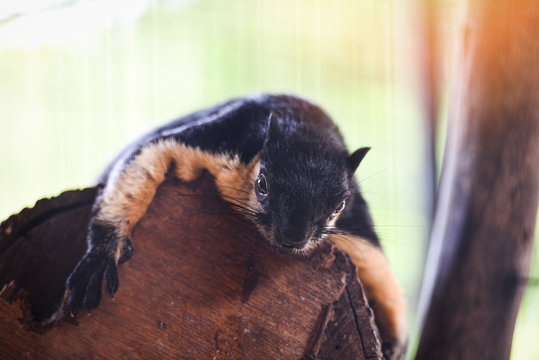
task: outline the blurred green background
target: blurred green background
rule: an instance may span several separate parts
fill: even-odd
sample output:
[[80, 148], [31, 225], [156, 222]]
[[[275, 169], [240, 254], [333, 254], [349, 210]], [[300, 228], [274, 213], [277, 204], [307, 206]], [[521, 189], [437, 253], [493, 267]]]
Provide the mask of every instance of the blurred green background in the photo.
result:
[[[375, 219], [376, 226], [391, 263], [405, 289], [409, 306], [409, 330], [416, 337], [416, 312], [428, 235], [428, 209], [426, 161], [426, 136], [420, 92], [421, 72], [418, 63], [420, 1], [345, 0], [333, 1], [311, 0], [195, 0], [189, 1], [109, 0], [51, 1], [1, 1], [0, 5], [0, 170], [0, 220], [43, 197], [56, 195], [64, 190], [92, 185], [100, 172], [122, 146], [143, 132], [162, 122], [232, 97], [257, 92], [283, 92], [300, 94], [321, 104], [339, 123], [349, 147], [371, 146], [372, 150], [358, 171], [358, 177]], [[539, 359], [539, 295], [536, 287], [529, 287], [518, 320], [512, 355], [513, 359]], [[444, 73], [449, 73], [459, 0], [440, 1], [440, 39], [444, 53]], [[539, 266], [535, 260], [531, 277], [539, 278]], [[443, 149], [443, 129], [438, 148]]]

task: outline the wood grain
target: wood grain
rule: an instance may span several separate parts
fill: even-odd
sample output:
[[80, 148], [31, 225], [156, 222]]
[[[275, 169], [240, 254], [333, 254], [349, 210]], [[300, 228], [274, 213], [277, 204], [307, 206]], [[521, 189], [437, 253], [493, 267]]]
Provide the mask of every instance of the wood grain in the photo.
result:
[[[91, 202], [57, 214], [62, 220], [43, 220], [23, 236], [5, 236], [5, 229], [13, 219], [0, 224], [0, 246], [6, 249], [0, 256], [2, 285], [14, 280], [15, 284], [5, 286], [0, 297], [0, 359], [86, 358], [131, 359], [299, 359], [307, 357], [318, 359], [381, 359], [380, 343], [372, 311], [368, 306], [351, 261], [336, 248], [326, 244], [310, 257], [300, 258], [279, 254], [267, 245], [248, 222], [234, 213], [218, 196], [211, 177], [205, 176], [197, 182], [186, 184], [170, 178], [160, 187], [146, 214], [133, 231], [134, 256], [119, 268], [120, 287], [114, 299], [104, 296], [99, 307], [88, 314], [81, 312], [74, 319], [66, 318], [47, 331], [37, 327], [30, 314], [42, 319], [54, 313], [56, 300], [64, 294], [51, 284], [62, 283], [76, 263], [85, 249], [84, 236], [90, 214]], [[31, 252], [37, 263], [27, 268], [26, 252]], [[60, 233], [74, 241], [63, 240], [56, 242]], [[36, 243], [41, 244], [40, 251], [33, 251]], [[77, 219], [73, 212], [86, 214]], [[53, 270], [56, 263], [62, 270]]]

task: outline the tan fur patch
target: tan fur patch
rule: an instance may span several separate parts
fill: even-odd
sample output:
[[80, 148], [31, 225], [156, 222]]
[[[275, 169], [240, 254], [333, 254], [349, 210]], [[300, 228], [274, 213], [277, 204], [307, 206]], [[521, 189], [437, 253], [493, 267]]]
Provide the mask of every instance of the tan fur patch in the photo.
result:
[[366, 240], [356, 236], [350, 235], [329, 235], [329, 239], [349, 255], [356, 266], [358, 271], [358, 275], [364, 287], [369, 302], [375, 313], [376, 321], [380, 329], [382, 337], [385, 341], [389, 340], [401, 344], [405, 344], [407, 340], [406, 317], [406, 305], [402, 289], [390, 267], [384, 254], [382, 249], [371, 244]]
[[[259, 208], [254, 191], [250, 191], [258, 170], [258, 157], [252, 160], [250, 164], [245, 165], [240, 161], [238, 156], [233, 156], [226, 154], [211, 154], [200, 149], [181, 144], [171, 140], [164, 140], [145, 147], [129, 164], [121, 173], [114, 183], [108, 185], [105, 189], [97, 219], [114, 224], [117, 229], [120, 239], [129, 236], [133, 228], [143, 215], [153, 198], [158, 187], [164, 180], [171, 163], [175, 163], [175, 174], [180, 180], [189, 181], [197, 179], [204, 169], [208, 171], [215, 177], [217, 187], [225, 200], [254, 210]], [[120, 255], [120, 250], [124, 244], [119, 244], [116, 254], [116, 260]]]
[[254, 191], [254, 183], [259, 170], [259, 158], [257, 155], [250, 163], [246, 165], [240, 162], [237, 157], [232, 161], [228, 162], [228, 166], [224, 166], [220, 171], [214, 173], [216, 184], [221, 194], [225, 200], [252, 211], [262, 212]]

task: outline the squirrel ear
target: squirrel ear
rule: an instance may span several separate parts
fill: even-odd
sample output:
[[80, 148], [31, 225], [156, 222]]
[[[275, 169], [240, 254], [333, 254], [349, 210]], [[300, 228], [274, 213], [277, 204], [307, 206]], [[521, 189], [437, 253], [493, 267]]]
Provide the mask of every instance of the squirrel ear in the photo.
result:
[[279, 137], [280, 133], [280, 126], [277, 119], [276, 115], [272, 112], [270, 112], [268, 119], [268, 124], [266, 138], [266, 143]]
[[357, 150], [350, 155], [348, 156], [347, 161], [348, 168], [350, 172], [350, 174], [353, 174], [367, 153], [370, 149], [370, 147], [364, 147]]

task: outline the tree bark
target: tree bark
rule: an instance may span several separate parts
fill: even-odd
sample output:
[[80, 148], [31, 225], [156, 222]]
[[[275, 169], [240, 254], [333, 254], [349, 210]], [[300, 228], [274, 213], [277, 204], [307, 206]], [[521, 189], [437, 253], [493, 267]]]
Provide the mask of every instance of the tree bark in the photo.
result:
[[259, 236], [251, 224], [237, 215], [220, 199], [209, 174], [189, 185], [169, 178], [161, 186], [147, 212], [133, 232], [134, 256], [119, 268], [120, 287], [113, 300], [104, 294], [100, 306], [88, 315], [83, 310], [74, 318], [67, 316], [47, 329], [43, 321], [55, 316], [64, 296], [64, 281], [86, 249], [86, 230], [96, 192], [95, 188], [65, 193], [54, 199], [39, 201], [33, 209], [28, 209], [0, 224], [0, 286], [5, 284], [0, 296], [0, 359], [98, 358], [267, 359], [381, 359], [380, 343], [372, 312], [367, 304], [353, 265], [349, 258], [328, 243], [312, 256], [304, 258], [282, 255], [272, 250]]
[[538, 204], [539, 172], [539, 10], [536, 0], [486, 0], [469, 2], [468, 17], [463, 32], [459, 67], [450, 108], [449, 129], [437, 207], [423, 291], [422, 302], [427, 311], [417, 354], [417, 359], [509, 359], [515, 321], [528, 274]]

